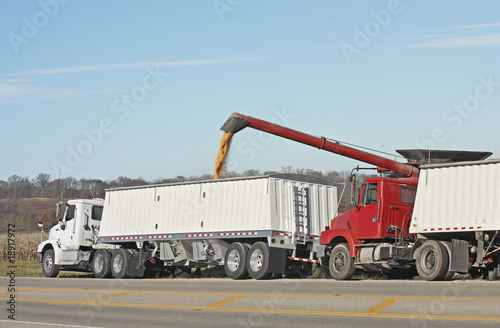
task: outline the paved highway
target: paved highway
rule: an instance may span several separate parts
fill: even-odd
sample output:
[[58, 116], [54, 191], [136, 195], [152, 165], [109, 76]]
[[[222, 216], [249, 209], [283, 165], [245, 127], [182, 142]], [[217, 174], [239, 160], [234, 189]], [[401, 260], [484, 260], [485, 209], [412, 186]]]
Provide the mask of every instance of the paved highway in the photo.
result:
[[0, 298], [3, 307], [0, 318], [0, 327], [120, 327], [226, 327], [307, 327], [311, 326], [358, 327], [474, 327], [500, 327], [500, 281], [496, 282], [475, 280], [443, 282], [380, 280], [347, 281], [296, 279], [260, 281], [251, 280], [235, 281], [227, 279], [136, 279], [132, 280], [59, 278], [15, 278], [15, 321], [9, 319], [10, 295], [8, 291], [10, 279], [3, 276], [0, 280]]

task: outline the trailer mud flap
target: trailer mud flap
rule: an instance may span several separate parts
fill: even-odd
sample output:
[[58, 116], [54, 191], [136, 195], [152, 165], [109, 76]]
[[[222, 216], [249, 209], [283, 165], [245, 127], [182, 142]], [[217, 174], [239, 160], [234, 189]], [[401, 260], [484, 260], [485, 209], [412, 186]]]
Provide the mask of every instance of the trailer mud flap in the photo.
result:
[[453, 239], [451, 249], [451, 257], [450, 270], [460, 273], [467, 273], [469, 270], [469, 259], [468, 242], [463, 240], [459, 240]]
[[144, 273], [145, 270], [143, 268], [139, 268], [139, 253], [133, 253], [130, 257], [127, 268], [127, 274], [131, 277], [135, 277], [139, 278], [143, 277]]
[[270, 247], [269, 264], [268, 268], [269, 272], [281, 274], [285, 273], [287, 254], [287, 249]]

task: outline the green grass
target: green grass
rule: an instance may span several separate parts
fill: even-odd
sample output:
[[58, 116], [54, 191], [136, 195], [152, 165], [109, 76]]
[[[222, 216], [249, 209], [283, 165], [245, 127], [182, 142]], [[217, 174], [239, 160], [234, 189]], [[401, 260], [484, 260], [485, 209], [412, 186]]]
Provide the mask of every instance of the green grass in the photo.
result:
[[[15, 265], [16, 277], [42, 277], [44, 276], [41, 268], [41, 264], [36, 261], [32, 260], [30, 261], [17, 261], [12, 265]], [[65, 278], [88, 278], [93, 277], [91, 273], [84, 272], [64, 271], [60, 271], [58, 277]], [[6, 262], [0, 262], [0, 276], [7, 276], [12, 268], [7, 267], [12, 264]]]
[[16, 266], [15, 270], [16, 274], [16, 277], [39, 277], [43, 276], [41, 268], [41, 264], [35, 261], [31, 260], [32, 261], [17, 261], [13, 264], [6, 262], [0, 262], [0, 276], [7, 276], [12, 268], [8, 268], [8, 266], [12, 265]]

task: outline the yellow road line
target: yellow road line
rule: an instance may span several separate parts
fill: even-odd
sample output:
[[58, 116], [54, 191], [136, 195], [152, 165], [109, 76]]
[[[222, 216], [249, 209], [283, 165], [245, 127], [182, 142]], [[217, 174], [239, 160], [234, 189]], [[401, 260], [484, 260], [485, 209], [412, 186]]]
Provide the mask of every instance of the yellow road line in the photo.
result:
[[[403, 300], [414, 300], [431, 301], [435, 300], [442, 301], [456, 301], [479, 302], [500, 302], [500, 298], [482, 298], [460, 297], [431, 297], [405, 296], [383, 295], [334, 295], [312, 294], [293, 294], [271, 293], [248, 293], [247, 296], [263, 297], [304, 298], [346, 299], [375, 299], [380, 300], [396, 298]], [[132, 293], [143, 294], [166, 295], [181, 295], [212, 296], [216, 295], [223, 296], [237, 296], [241, 295], [240, 293], [224, 292], [195, 292], [173, 291], [154, 291], [132, 290], [118, 290], [96, 289], [77, 289], [55, 288], [38, 288], [34, 287], [23, 291], [58, 291], [81, 292], [114, 293]]]
[[246, 297], [249, 295], [239, 295], [241, 296], [236, 296], [219, 302], [211, 304], [205, 307], [211, 308], [209, 307], [218, 307], [218, 306], [226, 304]]
[[371, 308], [364, 312], [365, 313], [376, 313], [382, 310], [399, 301], [401, 299], [397, 298], [391, 298], [393, 299], [389, 299]]
[[153, 304], [121, 303], [111, 303], [79, 301], [36, 299], [23, 298], [18, 301], [31, 302], [69, 304], [90, 305], [101, 306], [122, 307], [145, 308], [170, 309], [203, 310], [214, 311], [237, 312], [257, 313], [280, 314], [313, 315], [342, 316], [353, 317], [388, 318], [403, 318], [420, 319], [443, 320], [483, 321], [496, 321], [500, 322], [500, 317], [461, 316], [447, 315], [430, 315], [408, 314], [375, 313], [357, 312], [318, 311], [310, 310], [265, 309], [255, 308], [242, 308], [210, 306], [195, 306], [175, 305]]
[[0, 295], [1, 296], [13, 294], [17, 294], [19, 293], [34, 290], [32, 289], [24, 289], [20, 290], [16, 290], [15, 292], [9, 292], [1, 294]]
[[103, 297], [98, 298], [85, 301], [86, 302], [90, 302], [88, 303], [94, 302], [101, 301], [99, 300], [107, 299], [119, 296], [128, 295], [134, 293], [132, 292], [122, 292], [124, 293], [115, 294]]
[[227, 311], [244, 312], [251, 312], [277, 314], [295, 314], [318, 315], [341, 316], [367, 317], [380, 318], [403, 318], [422, 319], [445, 320], [487, 321], [500, 321], [500, 317], [491, 317], [469, 316], [438, 315], [429, 315], [407, 314], [374, 313], [354, 312], [319, 311], [307, 310], [285, 310], [277, 309], [239, 308], [217, 307], [208, 309], [207, 310]]

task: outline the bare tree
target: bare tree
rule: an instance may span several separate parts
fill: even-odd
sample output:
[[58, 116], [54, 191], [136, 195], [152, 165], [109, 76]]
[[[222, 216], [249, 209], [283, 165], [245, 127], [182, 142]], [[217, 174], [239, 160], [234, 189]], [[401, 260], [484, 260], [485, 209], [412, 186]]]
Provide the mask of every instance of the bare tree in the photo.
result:
[[8, 178], [8, 185], [9, 193], [12, 198], [16, 199], [18, 196], [20, 185], [21, 177], [17, 175], [12, 175], [12, 176]]
[[243, 176], [248, 176], [246, 177], [255, 176], [259, 176], [260, 174], [260, 170], [256, 169], [252, 169], [248, 170], [244, 172], [243, 171]]
[[6, 181], [0, 180], [0, 199], [6, 198], [7, 196], [8, 183]]
[[45, 195], [45, 193], [50, 183], [50, 175], [46, 173], [39, 173], [38, 175], [33, 181], [34, 186], [40, 189], [40, 196], [42, 199]]

